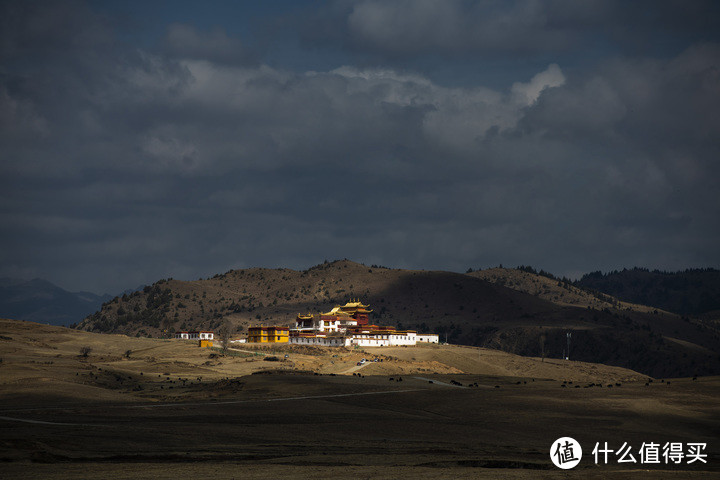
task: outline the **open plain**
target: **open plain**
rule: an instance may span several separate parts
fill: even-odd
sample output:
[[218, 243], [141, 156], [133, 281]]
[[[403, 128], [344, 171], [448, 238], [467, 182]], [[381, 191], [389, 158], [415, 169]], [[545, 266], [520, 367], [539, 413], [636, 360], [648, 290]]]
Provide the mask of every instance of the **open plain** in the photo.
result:
[[[0, 449], [4, 478], [297, 478], [641, 478], [718, 478], [720, 474], [720, 378], [651, 379], [631, 370], [579, 362], [521, 357], [493, 350], [454, 346], [399, 347], [361, 350], [300, 348], [288, 346], [259, 349], [243, 345], [225, 355], [186, 342], [97, 334], [2, 319], [0, 345]], [[705, 462], [670, 464], [618, 464], [615, 456], [596, 465], [591, 451], [598, 441], [616, 450], [627, 441], [635, 454], [643, 442], [707, 443]], [[559, 470], [550, 462], [549, 449], [554, 440], [565, 435], [577, 439], [584, 449], [581, 463], [572, 471]], [[83, 346], [91, 349], [86, 356], [79, 354]], [[369, 360], [358, 369], [360, 358]]]

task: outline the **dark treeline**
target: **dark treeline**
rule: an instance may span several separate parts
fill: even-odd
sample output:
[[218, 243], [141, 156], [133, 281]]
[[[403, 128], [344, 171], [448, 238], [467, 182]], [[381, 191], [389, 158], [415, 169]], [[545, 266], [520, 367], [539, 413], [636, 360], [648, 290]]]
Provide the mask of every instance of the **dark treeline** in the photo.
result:
[[607, 273], [598, 271], [586, 274], [575, 283], [576, 286], [601, 292], [618, 298], [624, 301], [652, 306], [683, 315], [700, 315], [720, 309], [720, 270], [711, 268], [691, 269], [675, 272], [670, 272], [637, 268], [618, 270]]

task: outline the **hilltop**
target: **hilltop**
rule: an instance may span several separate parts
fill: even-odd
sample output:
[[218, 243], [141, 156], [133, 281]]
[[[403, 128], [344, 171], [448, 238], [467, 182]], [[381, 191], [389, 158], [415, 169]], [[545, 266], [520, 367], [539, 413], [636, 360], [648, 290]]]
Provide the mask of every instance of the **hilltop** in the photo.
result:
[[[716, 324], [710, 321], [687, 318], [659, 310], [624, 303], [606, 296], [591, 295], [574, 288], [554, 285], [544, 276], [514, 270], [509, 272], [492, 271], [463, 274], [439, 271], [418, 271], [369, 266], [343, 260], [319, 265], [304, 271], [258, 268], [234, 270], [198, 281], [161, 280], [139, 292], [114, 298], [78, 325], [80, 329], [97, 332], [120, 333], [131, 336], [166, 336], [177, 330], [196, 329], [216, 329], [226, 321], [238, 335], [254, 324], [291, 325], [297, 313], [320, 313], [352, 298], [360, 298], [374, 309], [372, 322], [436, 333], [451, 343], [493, 348], [528, 356], [564, 357], [567, 346], [566, 333], [572, 333], [570, 358], [624, 367], [655, 376], [675, 376], [720, 373], [720, 333]], [[501, 272], [508, 278], [505, 282], [491, 281], [493, 276], [499, 278]], [[518, 288], [523, 285], [537, 285], [537, 291]]]

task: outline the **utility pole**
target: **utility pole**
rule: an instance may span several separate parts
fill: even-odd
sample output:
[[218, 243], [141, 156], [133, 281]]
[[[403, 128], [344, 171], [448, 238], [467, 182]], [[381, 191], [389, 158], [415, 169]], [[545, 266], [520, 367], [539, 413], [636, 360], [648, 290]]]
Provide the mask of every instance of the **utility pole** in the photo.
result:
[[567, 337], [567, 353], [566, 360], [569, 360], [570, 347], [571, 339], [571, 333], [569, 332], [568, 331], [566, 335]]

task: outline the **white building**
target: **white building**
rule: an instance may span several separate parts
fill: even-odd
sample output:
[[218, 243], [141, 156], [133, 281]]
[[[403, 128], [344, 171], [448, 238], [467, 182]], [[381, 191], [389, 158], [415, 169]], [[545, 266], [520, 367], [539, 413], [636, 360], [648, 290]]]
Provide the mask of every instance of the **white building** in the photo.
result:
[[329, 312], [321, 314], [318, 319], [311, 313], [299, 314], [296, 319], [295, 328], [290, 330], [289, 343], [294, 344], [312, 345], [374, 347], [387, 346], [413, 346], [418, 342], [439, 343], [438, 335], [430, 334], [417, 335], [414, 330], [398, 331], [393, 327], [369, 325], [368, 315], [373, 310], [367, 310], [368, 305], [357, 302], [349, 302], [343, 306], [337, 306]]
[[305, 315], [298, 315], [296, 321], [295, 330], [301, 332], [313, 333], [314, 332], [322, 332], [335, 333], [342, 332], [349, 327], [357, 325], [357, 322], [351, 318], [343, 319], [338, 318], [330, 319], [315, 318], [313, 314], [307, 314]]
[[412, 346], [416, 345], [416, 331], [396, 331], [392, 330], [386, 331], [374, 331], [370, 330], [350, 334], [347, 338], [346, 343], [347, 346], [373, 347], [390, 346], [401, 346], [405, 345]]
[[318, 325], [317, 329], [321, 332], [340, 332], [340, 320], [317, 320]]
[[439, 335], [435, 334], [417, 334], [416, 337], [416, 341], [418, 342], [435, 343], [439, 343]]
[[197, 340], [214, 340], [214, 332], [210, 331], [179, 331], [181, 332], [176, 332], [175, 337], [176, 339]]
[[303, 345], [324, 346], [337, 347], [345, 345], [346, 338], [342, 336], [328, 336], [320, 334], [302, 334], [300, 335], [291, 335], [289, 338], [289, 343], [294, 344]]

